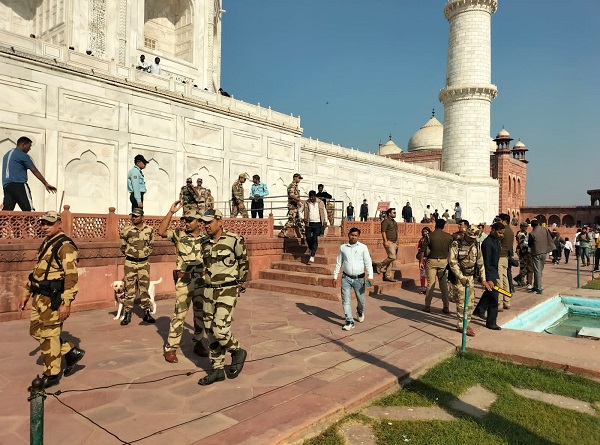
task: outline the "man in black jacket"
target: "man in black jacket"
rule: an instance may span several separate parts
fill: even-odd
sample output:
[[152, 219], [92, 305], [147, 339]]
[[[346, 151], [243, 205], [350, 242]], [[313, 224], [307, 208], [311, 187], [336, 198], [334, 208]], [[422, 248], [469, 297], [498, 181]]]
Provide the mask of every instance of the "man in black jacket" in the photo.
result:
[[402, 209], [402, 217], [405, 223], [410, 223], [413, 221], [412, 209], [410, 205], [410, 202], [407, 202], [405, 206]]
[[367, 221], [369, 213], [369, 209], [366, 198], [364, 199], [362, 204], [361, 205], [359, 214], [360, 218], [360, 221]]

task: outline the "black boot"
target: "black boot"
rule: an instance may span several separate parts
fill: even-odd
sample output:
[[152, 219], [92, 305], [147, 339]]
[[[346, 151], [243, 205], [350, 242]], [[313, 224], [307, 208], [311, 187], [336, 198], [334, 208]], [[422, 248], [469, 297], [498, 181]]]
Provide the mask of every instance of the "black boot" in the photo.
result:
[[58, 375], [53, 375], [47, 376], [49, 375], [44, 375], [41, 377], [43, 384], [43, 388], [48, 388], [56, 385], [59, 384], [61, 378], [60, 374], [56, 374]]
[[235, 378], [239, 375], [242, 370], [247, 356], [247, 352], [243, 349], [239, 348], [231, 353], [232, 357], [232, 362], [228, 369], [227, 373], [227, 377], [231, 379]]
[[152, 324], [156, 322], [157, 321], [153, 318], [150, 310], [146, 310], [144, 313], [143, 320], [144, 321], [148, 323], [152, 323]]
[[199, 341], [195, 343], [193, 350], [195, 354], [201, 357], [209, 357], [209, 351], [204, 345], [202, 341]]
[[122, 319], [120, 323], [123, 327], [124, 326], [128, 325], [131, 321], [131, 312], [125, 312], [124, 314], [123, 321]]
[[74, 366], [82, 359], [86, 352], [77, 347], [73, 347], [66, 355], [65, 353], [66, 366], [63, 374], [66, 376], [70, 375], [73, 370]]
[[198, 384], [202, 386], [206, 386], [214, 383], [217, 382], [225, 380], [225, 374], [224, 370], [222, 368], [218, 369], [214, 369], [209, 372], [205, 377], [201, 378], [198, 382]]

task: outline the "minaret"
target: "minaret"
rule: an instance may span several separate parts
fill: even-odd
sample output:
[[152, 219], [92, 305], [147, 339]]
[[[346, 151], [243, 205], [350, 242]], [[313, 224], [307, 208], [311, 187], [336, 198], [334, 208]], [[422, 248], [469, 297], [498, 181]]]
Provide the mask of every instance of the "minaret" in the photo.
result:
[[439, 99], [444, 105], [444, 117], [442, 163], [442, 171], [472, 177], [490, 177], [490, 159], [489, 155], [490, 137], [490, 112], [491, 102], [497, 95], [496, 85], [491, 84], [491, 17], [497, 8], [497, 0], [448, 0], [443, 13], [450, 24], [446, 82], [445, 88], [439, 93]]

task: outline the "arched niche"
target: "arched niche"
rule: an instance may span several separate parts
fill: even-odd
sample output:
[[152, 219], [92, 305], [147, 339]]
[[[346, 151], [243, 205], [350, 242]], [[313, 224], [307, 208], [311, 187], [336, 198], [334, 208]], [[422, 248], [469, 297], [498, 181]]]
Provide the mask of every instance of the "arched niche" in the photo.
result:
[[32, 33], [37, 38], [57, 44], [61, 44], [65, 43], [65, 5], [67, 0], [0, 0], [0, 29], [13, 33], [29, 37]]
[[551, 215], [548, 219], [548, 225], [552, 225], [555, 224], [560, 225], [561, 221], [559, 216], [557, 215]]
[[177, 58], [189, 62], [193, 62], [194, 33], [193, 28], [193, 6], [191, 0], [145, 0], [144, 7], [144, 46], [153, 51], [166, 57]]
[[115, 203], [110, 201], [111, 197], [111, 189], [109, 186], [111, 182], [111, 176], [109, 168], [103, 163], [99, 162], [95, 153], [89, 150], [82, 153], [79, 159], [74, 159], [68, 163], [65, 169], [65, 194], [64, 203], [70, 205], [72, 211], [76, 213], [106, 213], [111, 206], [115, 206]]
[[535, 218], [540, 224], [548, 222], [545, 216], [540, 214], [535, 217]]
[[[170, 177], [166, 170], [162, 168], [154, 158], [150, 159], [146, 158], [150, 161], [144, 170], [144, 175], [147, 191], [147, 193], [144, 197], [144, 212], [148, 215], [163, 215], [170, 207], [174, 200], [171, 192], [170, 181]], [[177, 197], [179, 192], [178, 188]]]
[[573, 216], [571, 215], [564, 215], [562, 219], [562, 225], [568, 227], [573, 227], [575, 224], [575, 220]]

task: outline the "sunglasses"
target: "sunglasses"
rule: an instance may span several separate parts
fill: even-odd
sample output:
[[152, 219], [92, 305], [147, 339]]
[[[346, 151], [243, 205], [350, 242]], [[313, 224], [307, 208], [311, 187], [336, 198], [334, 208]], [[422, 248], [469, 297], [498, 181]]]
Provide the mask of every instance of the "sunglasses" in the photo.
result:
[[55, 222], [51, 222], [44, 220], [42, 220], [38, 223], [42, 226], [52, 226], [56, 223]]
[[195, 219], [196, 218], [187, 217], [185, 218], [183, 218], [186, 223], [192, 223]]

